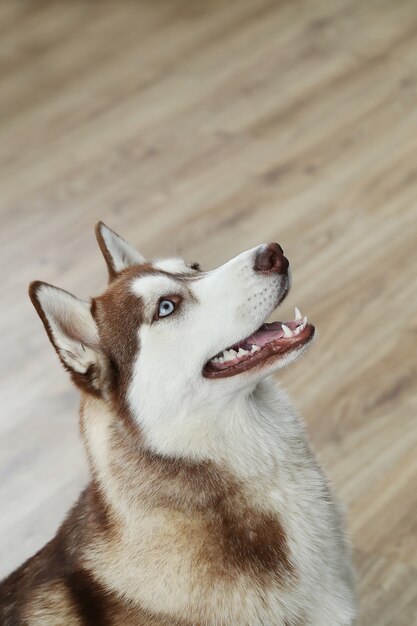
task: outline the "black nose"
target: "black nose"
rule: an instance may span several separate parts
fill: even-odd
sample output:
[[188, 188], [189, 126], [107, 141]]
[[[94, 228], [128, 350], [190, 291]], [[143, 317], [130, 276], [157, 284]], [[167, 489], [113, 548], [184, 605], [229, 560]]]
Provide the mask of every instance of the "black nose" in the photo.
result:
[[284, 256], [282, 248], [276, 243], [269, 243], [260, 247], [256, 254], [254, 269], [257, 271], [264, 273], [273, 273], [284, 274], [287, 272], [289, 265], [288, 259]]

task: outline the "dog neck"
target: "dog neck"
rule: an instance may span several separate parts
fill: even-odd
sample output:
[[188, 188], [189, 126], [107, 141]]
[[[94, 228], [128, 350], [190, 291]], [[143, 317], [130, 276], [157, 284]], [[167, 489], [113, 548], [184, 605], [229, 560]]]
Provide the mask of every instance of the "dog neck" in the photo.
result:
[[[166, 446], [160, 449], [150, 446], [139, 427], [111, 410], [107, 402], [85, 395], [81, 404], [81, 430], [94, 480], [108, 505], [126, 520], [138, 510], [131, 504], [140, 502], [141, 506], [154, 506], [158, 498], [165, 503], [174, 499], [177, 506], [189, 509], [207, 503], [213, 495], [209, 486], [223, 489], [234, 481], [241, 482], [267, 480], [276, 473], [278, 466], [288, 461], [288, 456], [294, 453], [294, 442], [300, 440], [300, 424], [286, 395], [273, 381], [266, 379], [248, 394], [241, 394], [222, 407], [201, 407], [197, 414], [194, 408], [189, 414], [183, 413], [174, 420], [177, 432], [170, 428], [171, 441], [167, 454]], [[166, 442], [168, 432], [160, 439]]]

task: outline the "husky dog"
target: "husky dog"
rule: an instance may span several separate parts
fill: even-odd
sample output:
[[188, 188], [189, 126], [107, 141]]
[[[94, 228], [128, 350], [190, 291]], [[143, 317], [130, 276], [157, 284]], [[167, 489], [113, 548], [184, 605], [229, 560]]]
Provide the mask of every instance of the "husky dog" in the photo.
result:
[[290, 283], [288, 261], [278, 243], [264, 244], [243, 253], [213, 271], [204, 271], [179, 259], [149, 262], [117, 234], [100, 222], [95, 231], [109, 270], [109, 284], [104, 294], [87, 302], [46, 283], [35, 282], [30, 285], [30, 296], [59, 358], [81, 393], [80, 430], [91, 470], [91, 480], [53, 539], [0, 585], [0, 624], [10, 626], [113, 626], [349, 626], [355, 619], [355, 603], [351, 559], [338, 506], [307, 441], [305, 430], [289, 400], [270, 375], [302, 354], [314, 336], [314, 327], [297, 311], [294, 321], [266, 323], [268, 317], [287, 295]]

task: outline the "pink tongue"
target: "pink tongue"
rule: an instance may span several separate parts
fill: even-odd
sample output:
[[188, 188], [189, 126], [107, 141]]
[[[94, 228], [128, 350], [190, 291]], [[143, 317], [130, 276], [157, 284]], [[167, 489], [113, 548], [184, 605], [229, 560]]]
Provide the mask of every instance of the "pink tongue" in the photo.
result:
[[278, 322], [274, 322], [269, 324], [265, 324], [266, 328], [263, 327], [250, 336], [245, 339], [245, 343], [255, 344], [261, 347], [274, 340], [285, 336], [280, 323]]

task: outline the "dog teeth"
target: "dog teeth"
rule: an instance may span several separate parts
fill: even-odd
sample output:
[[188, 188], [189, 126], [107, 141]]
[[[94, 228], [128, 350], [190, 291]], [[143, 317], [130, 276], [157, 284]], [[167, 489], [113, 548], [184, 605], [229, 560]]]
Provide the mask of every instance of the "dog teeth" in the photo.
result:
[[251, 352], [245, 349], [240, 347], [238, 351], [232, 348], [223, 351], [223, 353], [219, 356], [212, 358], [210, 362], [217, 364], [223, 364], [229, 361], [239, 358], [243, 357], [255, 351], [261, 349], [257, 346], [253, 345]]
[[[238, 348], [238, 351], [232, 348], [224, 350], [220, 355], [211, 359], [211, 362], [217, 364], [221, 364], [251, 355], [260, 350], [261, 350], [261, 347], [253, 343], [250, 350], [247, 350], [241, 347]], [[283, 333], [286, 338], [290, 338], [298, 335], [306, 328], [308, 321], [307, 315], [303, 317], [298, 307], [295, 307], [295, 314], [294, 321], [298, 322], [293, 330], [283, 323], [281, 325]]]
[[296, 328], [299, 329], [301, 331], [305, 329], [307, 325], [307, 316], [305, 316], [302, 321], [300, 325]]

